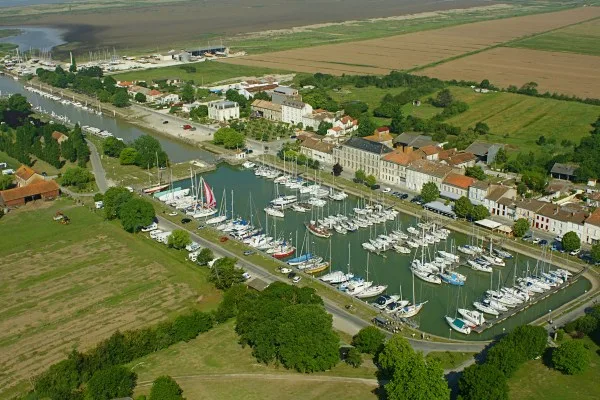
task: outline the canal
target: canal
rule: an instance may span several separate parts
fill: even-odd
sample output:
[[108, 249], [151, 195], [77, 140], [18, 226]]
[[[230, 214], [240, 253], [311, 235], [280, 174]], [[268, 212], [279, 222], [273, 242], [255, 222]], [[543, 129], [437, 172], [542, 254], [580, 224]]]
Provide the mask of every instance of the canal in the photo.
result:
[[[499, 280], [506, 285], [512, 284], [513, 276], [521, 277], [527, 269], [533, 270], [539, 263], [535, 260], [525, 256], [515, 254], [515, 258], [507, 260], [506, 267], [494, 268], [492, 284], [489, 273], [478, 272], [466, 267], [459, 267], [458, 271], [467, 276], [466, 284], [462, 288], [445, 284], [434, 285], [415, 279], [415, 297], [417, 302], [428, 301], [416, 319], [423, 331], [440, 336], [468, 340], [486, 340], [520, 325], [528, 323], [580, 295], [591, 287], [590, 281], [583, 279], [480, 334], [472, 333], [469, 337], [450, 330], [443, 317], [447, 315], [454, 316], [457, 306], [473, 309], [472, 302], [479, 299], [490, 286], [497, 287]], [[372, 254], [367, 259], [367, 252], [360, 246], [372, 236], [401, 227], [403, 231], [417, 223], [416, 217], [400, 214], [397, 220], [387, 223], [386, 227], [380, 225], [344, 235], [335, 233], [330, 240], [307, 235], [311, 252], [328, 259], [330, 244], [333, 269], [347, 270], [349, 264], [352, 272], [366, 278], [367, 262], [369, 258], [369, 278], [376, 284], [387, 284], [387, 294], [401, 294], [412, 301], [412, 277], [409, 267], [415, 254], [401, 255], [391, 250], [383, 256]], [[301, 214], [287, 209], [284, 220], [271, 218], [266, 222], [264, 208], [268, 202], [276, 196], [276, 189], [273, 181], [255, 176], [253, 171], [222, 164], [216, 170], [203, 175], [214, 191], [220, 205], [225, 190], [227, 209], [231, 211], [231, 198], [233, 193], [235, 215], [253, 219], [255, 225], [259, 224], [273, 236], [289, 238], [300, 248], [306, 231], [304, 223], [311, 219], [311, 213]], [[351, 214], [359, 199], [351, 195], [345, 202], [330, 202], [322, 209], [325, 215], [341, 213]], [[458, 245], [470, 243], [470, 236], [453, 232], [448, 239], [437, 244], [437, 250], [449, 250], [451, 244]], [[278, 190], [280, 194], [297, 194], [281, 185]], [[176, 186], [189, 187], [190, 180], [178, 182]], [[434, 247], [429, 245], [429, 252], [434, 252]], [[295, 242], [297, 234], [299, 244]]]
[[149, 130], [147, 131], [121, 120], [104, 115], [98, 115], [81, 109], [69, 104], [63, 104], [57, 101], [43, 97], [38, 94], [25, 90], [22, 84], [8, 76], [0, 76], [0, 93], [5, 94], [20, 93], [27, 97], [34, 107], [41, 106], [45, 111], [67, 116], [72, 122], [95, 127], [113, 133], [115, 136], [123, 138], [126, 142], [130, 142], [143, 135], [148, 134], [153, 136], [161, 143], [162, 147], [167, 153], [172, 162], [181, 162], [198, 159], [211, 163], [215, 163], [215, 156], [211, 153], [157, 134]]

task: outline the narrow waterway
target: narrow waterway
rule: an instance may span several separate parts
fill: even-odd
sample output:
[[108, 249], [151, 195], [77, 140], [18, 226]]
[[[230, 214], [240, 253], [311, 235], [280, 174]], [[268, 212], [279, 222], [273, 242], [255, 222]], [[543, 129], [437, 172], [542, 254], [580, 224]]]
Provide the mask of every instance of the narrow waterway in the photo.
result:
[[[591, 283], [584, 278], [502, 323], [497, 325], [481, 334], [474, 333], [466, 336], [450, 330], [443, 317], [447, 315], [454, 316], [458, 306], [473, 309], [472, 302], [478, 300], [491, 285], [496, 288], [500, 279], [503, 284], [512, 285], [513, 276], [521, 277], [528, 268], [533, 271], [539, 263], [533, 259], [517, 254], [514, 259], [507, 260], [506, 267], [494, 268], [493, 283], [489, 273], [478, 272], [466, 267], [459, 267], [458, 271], [468, 277], [465, 286], [434, 285], [415, 279], [415, 296], [417, 302], [428, 301], [416, 319], [422, 330], [439, 336], [470, 340], [482, 340], [489, 339], [518, 325], [528, 323], [580, 295], [591, 287]], [[380, 225], [344, 235], [335, 233], [330, 240], [308, 235], [310, 251], [328, 259], [330, 242], [333, 269], [347, 270], [349, 264], [352, 272], [360, 276], [366, 277], [367, 263], [369, 259], [369, 279], [378, 284], [389, 284], [387, 294], [399, 294], [402, 286], [402, 297], [413, 300], [411, 272], [409, 266], [415, 254], [401, 255], [391, 250], [383, 256], [372, 254], [368, 257], [361, 245], [371, 237], [400, 228], [404, 231], [418, 222], [414, 217], [401, 214], [397, 221], [389, 222], [386, 226]], [[301, 247], [306, 230], [304, 223], [311, 219], [311, 213], [301, 214], [288, 209], [284, 219], [267, 219], [263, 209], [276, 194], [275, 184], [270, 180], [256, 177], [253, 171], [221, 164], [217, 170], [204, 174], [205, 179], [213, 188], [220, 206], [224, 190], [228, 209], [231, 210], [231, 198], [233, 189], [234, 215], [252, 219], [255, 225], [259, 224], [273, 236], [290, 238]], [[330, 202], [318, 213], [331, 214], [343, 213], [349, 215], [359, 199], [351, 195], [345, 202]], [[453, 232], [448, 239], [437, 245], [437, 250], [449, 250], [451, 244], [458, 245], [470, 243], [470, 237]], [[281, 185], [278, 190], [280, 194], [297, 194]], [[177, 186], [187, 187], [191, 184], [189, 180], [178, 182]], [[431, 255], [436, 250], [431, 245], [428, 250]]]
[[198, 159], [211, 163], [215, 163], [215, 156], [211, 153], [157, 134], [151, 131], [147, 131], [125, 122], [121, 120], [104, 115], [99, 115], [82, 110], [72, 105], [61, 103], [26, 90], [21, 83], [8, 76], [0, 76], [0, 93], [5, 94], [20, 93], [27, 97], [30, 102], [35, 106], [41, 106], [45, 111], [67, 116], [72, 122], [95, 127], [113, 133], [115, 136], [123, 138], [126, 142], [130, 142], [143, 135], [148, 134], [157, 138], [166, 152], [172, 162], [181, 162]]

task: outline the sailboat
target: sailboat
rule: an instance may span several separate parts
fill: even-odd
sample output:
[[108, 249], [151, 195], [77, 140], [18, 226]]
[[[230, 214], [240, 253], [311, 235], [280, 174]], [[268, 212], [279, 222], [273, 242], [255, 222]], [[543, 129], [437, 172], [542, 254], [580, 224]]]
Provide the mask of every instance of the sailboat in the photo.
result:
[[[445, 316], [445, 318], [450, 327], [456, 331], [467, 335], [471, 333], [471, 327], [470, 327], [468, 322], [460, 318], [454, 317], [454, 318], [447, 316]], [[458, 304], [460, 292], [460, 289], [457, 293], [457, 313], [458, 311]]]
[[[156, 159], [157, 177], [158, 183], [154, 186], [148, 187], [148, 188], [142, 190], [146, 194], [153, 194], [157, 192], [159, 192], [169, 187], [168, 183], [161, 184], [160, 173], [160, 169], [158, 157], [158, 155], [156, 152]], [[149, 170], [149, 164], [148, 167], [148, 172], [150, 175]]]
[[458, 308], [458, 313], [466, 320], [478, 326], [486, 322], [482, 313], [478, 311], [461, 308]]
[[340, 270], [335, 271], [331, 272], [331, 263], [330, 266], [330, 272], [324, 275], [319, 278], [321, 281], [326, 282], [332, 284], [338, 284], [346, 282], [353, 278], [354, 276], [350, 271], [350, 243], [348, 243], [348, 272], [346, 273]]
[[414, 316], [420, 312], [423, 307], [427, 302], [416, 303], [415, 294], [414, 277], [414, 273], [412, 276], [412, 291], [413, 303], [401, 308], [401, 309], [396, 312], [396, 316], [402, 318], [409, 318]]
[[[215, 217], [206, 220], [206, 224], [210, 225], [214, 225], [219, 224], [227, 220], [226, 201], [226, 192], [224, 188], [223, 190], [222, 203], [218, 213], [219, 213], [219, 215]], [[232, 192], [232, 203], [233, 201], [233, 190]]]
[[[355, 295], [355, 297], [360, 298], [368, 298], [377, 296], [384, 292], [387, 289], [388, 285], [371, 285], [370, 287], [366, 288]], [[369, 276], [369, 258], [371, 254], [367, 253], [367, 262], [366, 279], [368, 282]]]

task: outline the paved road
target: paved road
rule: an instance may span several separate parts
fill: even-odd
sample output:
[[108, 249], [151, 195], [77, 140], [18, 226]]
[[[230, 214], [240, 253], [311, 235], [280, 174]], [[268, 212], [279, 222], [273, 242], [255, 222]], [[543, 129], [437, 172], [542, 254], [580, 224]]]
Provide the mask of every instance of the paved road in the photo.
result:
[[86, 139], [87, 144], [90, 149], [90, 159], [93, 171], [95, 177], [96, 183], [101, 193], [105, 193], [108, 188], [109, 188], [109, 184], [106, 178], [106, 173], [104, 169], [97, 149], [95, 145], [90, 141]]
[[556, 318], [552, 320], [552, 324], [549, 323], [545, 326], [548, 331], [553, 331], [555, 326], [560, 328], [569, 322], [574, 320], [584, 315], [586, 310], [587, 309], [596, 305], [600, 303], [600, 293], [597, 293], [592, 297], [588, 300], [567, 313], [563, 314]]

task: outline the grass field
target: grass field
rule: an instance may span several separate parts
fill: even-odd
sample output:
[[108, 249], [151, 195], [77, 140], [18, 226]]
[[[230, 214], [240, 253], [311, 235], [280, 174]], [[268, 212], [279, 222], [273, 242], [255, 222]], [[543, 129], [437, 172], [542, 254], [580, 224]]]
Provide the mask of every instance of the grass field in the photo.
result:
[[540, 152], [541, 148], [534, 143], [542, 134], [546, 139], [555, 138], [558, 146], [564, 138], [576, 143], [583, 137], [588, 135], [591, 129], [590, 124], [600, 116], [600, 107], [581, 103], [553, 100], [508, 93], [497, 93], [479, 94], [469, 88], [451, 87], [452, 92], [456, 98], [469, 104], [469, 110], [446, 121], [463, 128], [474, 127], [477, 122], [482, 121], [488, 124], [492, 133], [484, 139], [508, 144], [521, 151], [535, 150]]
[[517, 47], [540, 50], [575, 53], [590, 55], [600, 56], [600, 18], [595, 20], [575, 25], [543, 34], [519, 41], [510, 46]]
[[361, 368], [353, 368], [344, 363], [340, 363], [332, 370], [318, 374], [299, 374], [281, 367], [267, 366], [256, 362], [249, 347], [243, 348], [238, 344], [238, 338], [234, 331], [233, 321], [216, 327], [212, 330], [187, 343], [181, 343], [133, 362], [129, 365], [138, 375], [138, 387], [135, 394], [147, 394], [150, 388], [148, 384], [157, 377], [165, 374], [174, 377], [183, 389], [185, 398], [197, 400], [204, 399], [271, 399], [275, 400], [310, 399], [328, 399], [337, 397], [347, 399], [374, 399], [378, 398], [371, 392], [376, 388], [376, 382], [366, 383], [357, 380], [337, 381], [338, 377], [375, 379], [376, 368], [370, 359], [366, 359]]
[[600, 376], [600, 348], [597, 343], [587, 337], [583, 339], [589, 347], [589, 354], [591, 361], [589, 368], [581, 375], [568, 376], [548, 367], [540, 360], [530, 361], [520, 368], [515, 375], [509, 380], [510, 394], [510, 400], [535, 400], [539, 399], [554, 400], [564, 400], [568, 399], [589, 400], [600, 398], [600, 386], [597, 381]]
[[168, 67], [126, 72], [113, 75], [114, 78], [119, 81], [130, 81], [134, 80], [141, 81], [148, 81], [174, 78], [178, 78], [187, 81], [193, 81], [198, 85], [206, 85], [217, 82], [240, 77], [258, 77], [269, 74], [286, 73], [286, 71], [261, 67], [250, 67], [213, 62], [204, 62], [187, 64], [186, 67], [195, 67], [196, 72], [187, 72], [179, 66], [174, 66]]
[[[195, 267], [185, 260], [185, 254], [171, 250], [141, 235], [133, 236], [125, 232], [117, 222], [107, 222], [86, 207], [76, 206], [69, 200], [59, 200], [55, 202], [33, 204], [4, 216], [0, 222], [0, 269], [3, 277], [0, 286], [0, 302], [3, 306], [0, 314], [0, 398], [28, 387], [26, 380], [64, 357], [73, 348], [86, 350], [118, 329], [125, 330], [154, 324], [194, 306], [205, 310], [214, 308], [220, 300], [220, 294], [207, 281], [207, 270]], [[72, 219], [71, 225], [62, 225], [51, 220], [57, 210], [61, 210]]]

